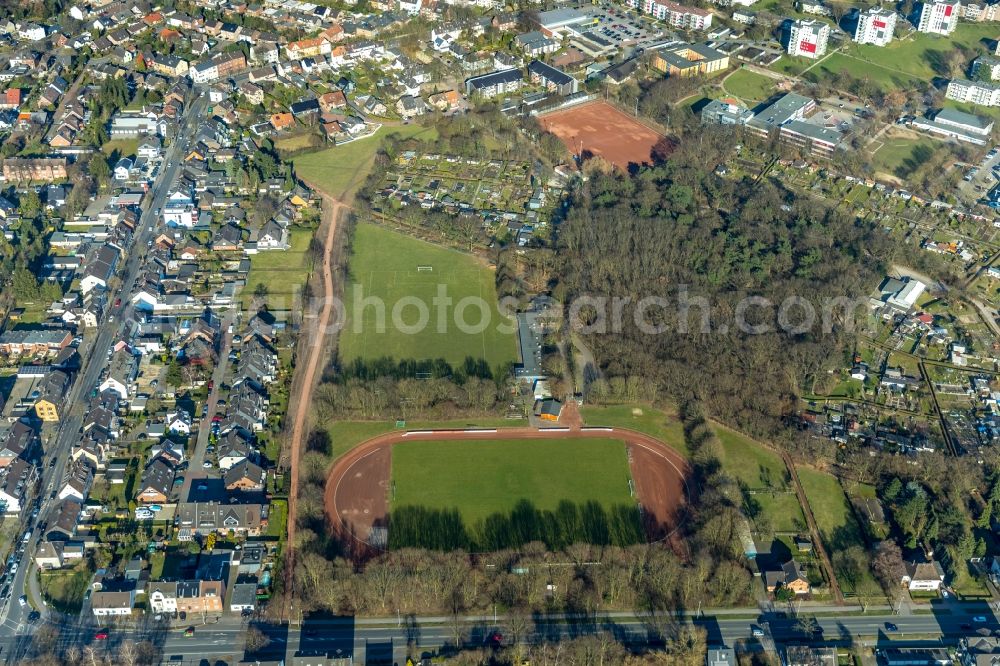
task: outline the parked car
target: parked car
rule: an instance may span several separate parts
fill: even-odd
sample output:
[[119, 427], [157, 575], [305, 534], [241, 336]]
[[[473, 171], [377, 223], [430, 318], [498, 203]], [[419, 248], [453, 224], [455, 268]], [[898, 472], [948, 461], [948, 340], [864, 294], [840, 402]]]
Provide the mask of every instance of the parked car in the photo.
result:
[[94, 636], [94, 640], [101, 640], [101, 641], [109, 639], [109, 633], [105, 628], [96, 632]]

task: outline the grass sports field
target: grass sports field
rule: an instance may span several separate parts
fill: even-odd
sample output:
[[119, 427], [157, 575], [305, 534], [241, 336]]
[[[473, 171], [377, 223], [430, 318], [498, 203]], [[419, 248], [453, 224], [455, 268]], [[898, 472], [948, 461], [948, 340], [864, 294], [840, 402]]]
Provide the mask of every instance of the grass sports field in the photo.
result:
[[390, 495], [390, 509], [403, 506], [420, 506], [433, 509], [458, 509], [467, 525], [473, 525], [494, 513], [510, 511], [520, 499], [530, 500], [539, 510], [555, 510], [564, 499], [580, 505], [593, 500], [605, 508], [636, 503], [629, 493], [629, 469], [625, 446], [621, 441], [610, 439], [575, 440], [550, 440], [416, 441], [399, 444], [393, 449], [391, 478], [395, 488], [395, 500]]
[[[354, 232], [353, 253], [349, 263], [350, 279], [345, 295], [347, 324], [340, 337], [340, 358], [345, 363], [358, 359], [374, 359], [388, 356], [398, 360], [443, 358], [453, 365], [460, 364], [468, 357], [486, 360], [491, 369], [516, 360], [515, 327], [510, 320], [501, 316], [497, 307], [493, 271], [472, 257], [370, 224], [359, 224]], [[483, 300], [489, 307], [489, 324], [481, 332], [459, 330], [455, 322], [456, 308], [465, 297]], [[384, 328], [379, 332], [377, 308], [369, 306], [360, 313], [355, 311], [355, 294], [365, 298], [376, 297], [384, 301]], [[403, 300], [414, 297], [427, 306], [428, 320], [421, 330], [410, 332], [393, 324], [393, 310], [397, 312], [402, 328], [417, 327], [421, 314], [419, 309]], [[468, 325], [477, 325], [482, 321], [480, 308], [473, 306], [464, 309], [463, 318]], [[437, 307], [434, 302], [440, 284], [444, 287], [453, 304], [446, 309]], [[439, 323], [439, 309], [448, 315]]]
[[947, 149], [946, 143], [930, 138], [923, 137], [915, 138], [909, 134], [905, 136], [888, 132], [880, 138], [881, 146], [873, 153], [873, 163], [877, 171], [883, 172], [896, 177], [904, 178], [932, 153]]

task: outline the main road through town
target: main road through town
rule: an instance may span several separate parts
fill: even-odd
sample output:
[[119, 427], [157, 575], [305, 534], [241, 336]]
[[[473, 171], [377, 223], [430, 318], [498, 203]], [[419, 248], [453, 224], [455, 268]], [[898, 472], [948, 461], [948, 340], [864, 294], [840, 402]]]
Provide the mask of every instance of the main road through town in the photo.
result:
[[[29, 528], [54, 518], [58, 503], [52, 496], [64, 474], [73, 445], [78, 440], [91, 393], [96, 386], [107, 363], [109, 350], [134, 323], [132, 306], [128, 299], [145, 262], [147, 250], [156, 233], [158, 215], [179, 172], [184, 155], [184, 148], [197, 133], [199, 122], [206, 109], [207, 99], [204, 95], [192, 98], [179, 126], [179, 134], [166, 151], [159, 176], [153, 184], [151, 199], [142, 213], [124, 264], [119, 273], [120, 281], [111, 291], [108, 300], [111, 305], [121, 299], [120, 306], [110, 306], [104, 321], [95, 332], [88, 331], [80, 348], [82, 366], [67, 398], [67, 406], [55, 432], [43, 442], [44, 456], [40, 486], [40, 508], [37, 520], [26, 519]], [[41, 535], [35, 528], [17, 550], [18, 569], [11, 582], [11, 593], [0, 608], [0, 655], [11, 656], [19, 634], [31, 631], [26, 620], [33, 607], [45, 612], [41, 599], [33, 598], [23, 607], [18, 601], [19, 596], [28, 594], [27, 575], [34, 575], [32, 558]]]

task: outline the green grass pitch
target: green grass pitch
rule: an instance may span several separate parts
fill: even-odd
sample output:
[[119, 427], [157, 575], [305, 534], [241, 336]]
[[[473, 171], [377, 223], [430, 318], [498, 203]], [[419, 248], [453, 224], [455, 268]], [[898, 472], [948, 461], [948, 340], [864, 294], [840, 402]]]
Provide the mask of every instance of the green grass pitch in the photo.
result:
[[[517, 360], [515, 323], [498, 312], [493, 271], [470, 256], [373, 225], [362, 223], [355, 228], [352, 254], [349, 265], [349, 282], [345, 291], [347, 322], [340, 339], [341, 362], [348, 363], [358, 358], [373, 359], [388, 356], [398, 360], [443, 358], [453, 365], [459, 365], [468, 357], [486, 360], [492, 369]], [[481, 299], [489, 306], [489, 325], [481, 332], [462, 331], [455, 323], [455, 307], [466, 297]], [[393, 309], [412, 296], [426, 304], [429, 315], [425, 326], [418, 333], [402, 330], [393, 324]], [[356, 312], [356, 287], [360, 287], [363, 298], [376, 297], [384, 302], [385, 328], [379, 332], [377, 310], [370, 306]], [[440, 285], [444, 285], [452, 302], [446, 310], [443, 325], [439, 320], [439, 310], [434, 301]], [[404, 328], [418, 324], [420, 313], [416, 307], [408, 305], [398, 310]], [[477, 306], [465, 308], [464, 321], [473, 325], [480, 322], [481, 312]], [[431, 270], [417, 270], [428, 266]]]
[[434, 509], [458, 509], [467, 525], [472, 525], [491, 514], [508, 511], [521, 499], [530, 500], [539, 510], [554, 510], [560, 501], [568, 500], [579, 505], [594, 500], [607, 509], [615, 506], [636, 504], [629, 491], [630, 474], [625, 446], [621, 441], [612, 439], [546, 440], [498, 440], [467, 441], [415, 441], [398, 444], [393, 449], [391, 475], [395, 497], [390, 496], [390, 509], [401, 506], [421, 506]]

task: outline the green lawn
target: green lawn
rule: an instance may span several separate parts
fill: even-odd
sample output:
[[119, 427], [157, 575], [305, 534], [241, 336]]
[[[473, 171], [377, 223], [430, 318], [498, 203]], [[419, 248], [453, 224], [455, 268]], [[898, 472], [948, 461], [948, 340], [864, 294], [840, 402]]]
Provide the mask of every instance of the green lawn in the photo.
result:
[[314, 233], [314, 229], [292, 228], [290, 232], [290, 249], [283, 251], [276, 250], [259, 253], [250, 257], [251, 267], [246, 284], [241, 293], [242, 302], [246, 308], [254, 298], [257, 287], [262, 284], [267, 288], [266, 302], [269, 308], [280, 310], [288, 309], [294, 306], [293, 299], [305, 283], [311, 268], [311, 260], [308, 254], [309, 244]]
[[723, 84], [724, 89], [730, 94], [735, 96], [748, 103], [764, 101], [775, 92], [775, 80], [771, 78], [746, 69], [739, 69], [727, 77]]
[[864, 541], [842, 488], [834, 476], [804, 467], [797, 467], [798, 475], [825, 545], [832, 552], [854, 545], [863, 545]]
[[683, 425], [676, 416], [645, 405], [618, 405], [607, 407], [587, 406], [581, 407], [581, 414], [587, 426], [596, 426], [628, 428], [651, 435], [668, 445], [687, 457], [689, 453], [685, 439]]
[[760, 512], [769, 518], [772, 528], [776, 532], [784, 532], [807, 533], [808, 529], [802, 509], [795, 494], [788, 492], [769, 493], [765, 492], [757, 492], [746, 497], [759, 506]]
[[279, 541], [284, 540], [287, 533], [287, 513], [288, 509], [287, 500], [279, 499], [273, 499], [270, 504], [268, 519], [268, 525], [264, 536], [278, 539]]
[[59, 612], [75, 614], [79, 613], [92, 576], [92, 573], [84, 562], [71, 570], [40, 572], [39, 576], [41, 590], [44, 597], [49, 604]]
[[101, 150], [106, 156], [110, 156], [113, 152], [117, 151], [120, 157], [134, 157], [139, 143], [139, 139], [116, 139], [109, 141], [102, 145]]
[[744, 487], [752, 490], [773, 489], [783, 489], [787, 487], [786, 479], [787, 473], [784, 463], [779, 455], [764, 448], [747, 437], [723, 427], [716, 427], [715, 431], [723, 450], [722, 464], [724, 469]]
[[919, 77], [882, 66], [875, 63], [885, 63], [885, 60], [877, 60], [870, 62], [859, 57], [854, 57], [840, 53], [835, 53], [830, 55], [807, 73], [806, 77], [815, 76], [817, 81], [826, 78], [831, 79], [840, 72], [845, 71], [858, 79], [867, 79], [883, 90], [894, 88], [902, 88], [911, 87], [919, 82]]
[[[885, 47], [851, 44], [844, 48], [844, 53], [875, 63], [887, 69], [894, 69], [922, 80], [927, 80], [936, 76], [951, 77], [945, 64], [948, 54], [960, 45], [967, 48], [981, 48], [983, 39], [996, 39], [996, 24], [988, 23], [968, 23], [960, 22], [952, 35], [944, 36], [914, 32], [911, 36], [903, 40], [895, 40]], [[863, 63], [864, 67], [868, 67], [868, 63]]]
[[404, 137], [417, 137], [432, 140], [436, 135], [436, 130], [415, 125], [397, 127], [382, 127], [374, 136], [353, 141], [345, 144], [295, 157], [292, 161], [297, 176], [307, 181], [335, 198], [344, 198], [362, 184], [374, 165], [372, 159], [379, 147], [382, 137], [394, 134]]
[[[493, 272], [473, 257], [370, 224], [358, 224], [354, 234], [350, 264], [350, 282], [344, 295], [348, 321], [340, 336], [340, 358], [346, 363], [358, 359], [375, 359], [387, 356], [396, 359], [444, 359], [453, 365], [462, 363], [466, 358], [485, 359], [491, 369], [516, 360], [515, 325], [498, 311]], [[450, 306], [435, 301], [442, 292], [453, 301]], [[378, 299], [378, 304], [357, 308], [362, 299]], [[466, 327], [459, 326], [459, 312]], [[426, 266], [432, 267], [428, 272], [417, 269]], [[463, 300], [473, 305], [464, 308]]]
[[769, 68], [775, 71], [794, 76], [797, 76], [816, 61], [808, 58], [798, 57], [793, 57], [788, 55], [784, 55]]
[[864, 584], [867, 589], [878, 589], [878, 585], [872, 576], [870, 569], [866, 567], [856, 574], [857, 589], [850, 579], [856, 575], [838, 568], [838, 553], [854, 546], [865, 546], [864, 539], [841, 485], [834, 476], [804, 467], [797, 467], [798, 475], [816, 521], [823, 543], [833, 562], [838, 581], [845, 593], [852, 593]]
[[622, 505], [635, 504], [629, 493], [629, 471], [625, 446], [620, 440], [592, 439], [550, 441], [501, 440], [471, 441], [414, 441], [395, 445], [392, 455], [392, 481], [396, 498], [390, 497], [391, 507], [416, 506], [434, 509], [458, 509], [467, 525], [472, 525], [492, 514], [511, 510], [519, 500], [528, 499], [540, 510], [555, 510], [564, 499], [580, 505], [594, 500], [607, 509]]

